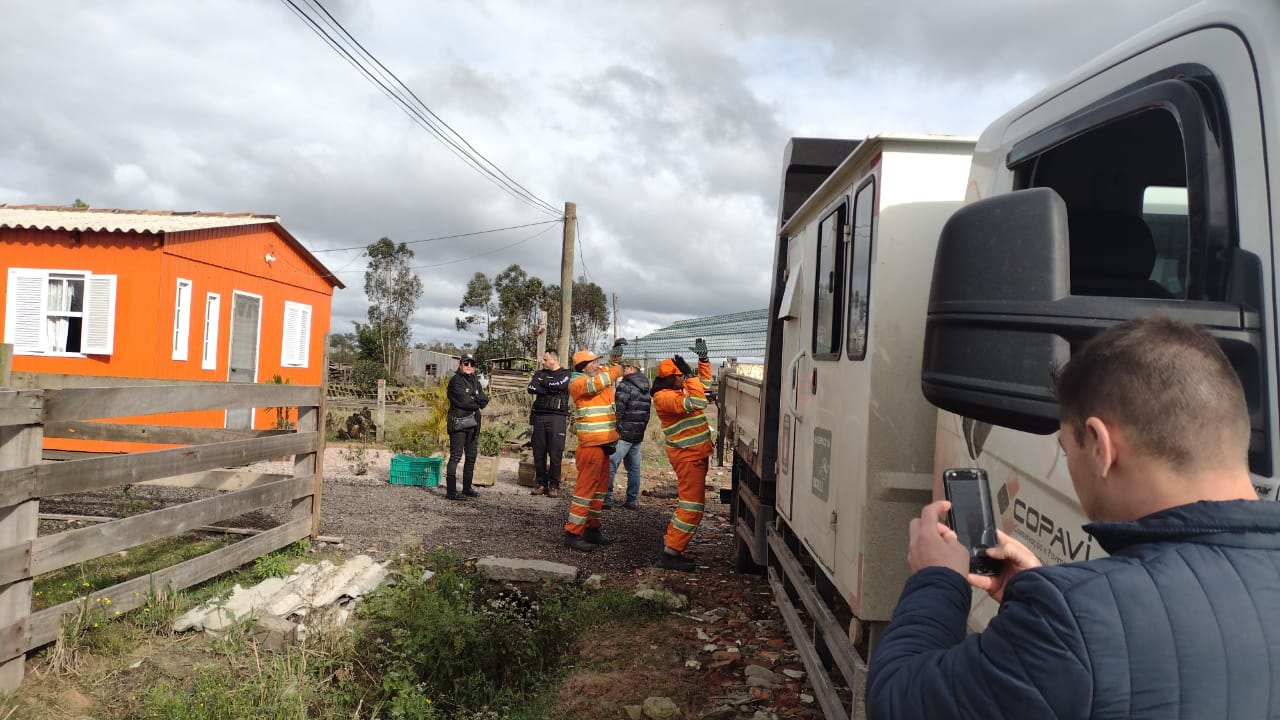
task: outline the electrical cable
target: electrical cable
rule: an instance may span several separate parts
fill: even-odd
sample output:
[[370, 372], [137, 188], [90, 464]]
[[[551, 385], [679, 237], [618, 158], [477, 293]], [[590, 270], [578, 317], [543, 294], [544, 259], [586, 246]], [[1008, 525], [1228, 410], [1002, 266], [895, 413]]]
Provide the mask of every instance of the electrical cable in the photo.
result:
[[[357, 58], [293, 0], [280, 0], [287, 6], [319, 37], [332, 49], [376, 86], [418, 125], [429, 132], [433, 137], [467, 165], [481, 174], [485, 179], [519, 200], [542, 212], [559, 216], [561, 212], [511, 179], [498, 167], [478, 152], [459, 134], [450, 127], [449, 131], [493, 169], [486, 167], [433, 122], [431, 116], [444, 125], [441, 120], [396, 77], [361, 46], [361, 50], [376, 63], [413, 97], [431, 117], [426, 116], [392, 88], [373, 74], [366, 64]], [[352, 36], [335, 20], [325, 22], [332, 28], [339, 29], [347, 36]], [[318, 6], [331, 20], [332, 17], [317, 0], [302, 0]]]
[[516, 187], [551, 211], [557, 213], [562, 212], [540, 198], [512, 178], [476, 149], [459, 133], [435, 113], [418, 97], [414, 91], [405, 84], [370, 52], [338, 21], [329, 12], [319, 0], [306, 0], [321, 10], [330, 21], [330, 26], [334, 27], [341, 32], [367, 57], [398, 85], [403, 88], [416, 103], [456, 137], [477, 157], [483, 160], [503, 177]]
[[[450, 235], [431, 237], [418, 240], [405, 241], [401, 243], [406, 245], [466, 237], [528, 227], [561, 222], [560, 218], [544, 221], [478, 231]], [[366, 245], [336, 248], [320, 250], [309, 250], [313, 254], [327, 252], [335, 252], [358, 249], [362, 250], [367, 249]]]

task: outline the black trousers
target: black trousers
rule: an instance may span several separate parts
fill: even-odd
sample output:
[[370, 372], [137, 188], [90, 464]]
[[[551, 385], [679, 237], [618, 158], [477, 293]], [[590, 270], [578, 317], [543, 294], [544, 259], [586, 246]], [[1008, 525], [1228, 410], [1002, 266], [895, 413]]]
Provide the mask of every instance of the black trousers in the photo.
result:
[[566, 437], [567, 416], [562, 414], [544, 413], [531, 416], [535, 476], [540, 486], [559, 488], [561, 477], [561, 464]]
[[478, 453], [478, 445], [479, 427], [457, 431], [449, 433], [450, 443], [450, 453], [447, 465], [446, 481], [448, 493], [457, 493], [457, 486], [456, 469], [460, 459], [465, 458], [463, 469], [463, 490], [471, 490], [476, 460]]

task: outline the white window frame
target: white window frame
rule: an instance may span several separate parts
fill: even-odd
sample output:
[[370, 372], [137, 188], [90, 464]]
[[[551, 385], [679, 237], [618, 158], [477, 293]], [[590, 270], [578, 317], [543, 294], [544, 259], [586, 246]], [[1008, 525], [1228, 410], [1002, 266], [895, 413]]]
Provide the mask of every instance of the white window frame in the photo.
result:
[[203, 370], [216, 370], [217, 364], [217, 356], [218, 334], [220, 318], [220, 294], [209, 292], [206, 296], [202, 350], [202, 361], [201, 366]]
[[192, 280], [179, 278], [176, 280], [175, 303], [175, 310], [173, 336], [172, 359], [176, 361], [187, 361], [189, 355], [192, 290]]
[[[84, 357], [90, 355], [111, 355], [113, 351], [117, 288], [117, 276], [95, 274], [87, 270], [70, 270], [43, 268], [9, 268], [4, 321], [4, 342], [14, 345], [14, 354], [71, 357]], [[48, 310], [50, 281], [57, 278], [72, 279], [78, 277], [84, 281], [84, 295], [80, 311], [52, 311]], [[77, 317], [81, 318], [80, 349], [77, 353], [53, 349], [47, 325], [51, 312], [58, 317]]]
[[281, 367], [308, 368], [312, 306], [286, 300], [283, 321]]

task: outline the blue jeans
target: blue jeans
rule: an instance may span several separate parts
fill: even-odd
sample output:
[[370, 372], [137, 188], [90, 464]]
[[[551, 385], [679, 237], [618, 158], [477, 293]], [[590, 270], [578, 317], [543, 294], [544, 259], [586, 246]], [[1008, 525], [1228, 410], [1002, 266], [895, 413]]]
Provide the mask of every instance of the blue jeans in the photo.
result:
[[614, 479], [620, 463], [625, 463], [627, 474], [626, 502], [634, 505], [638, 503], [638, 499], [640, 487], [640, 443], [633, 443], [623, 440], [618, 440], [614, 454], [610, 458], [610, 473], [609, 488], [604, 499], [605, 503], [613, 503], [613, 496]]

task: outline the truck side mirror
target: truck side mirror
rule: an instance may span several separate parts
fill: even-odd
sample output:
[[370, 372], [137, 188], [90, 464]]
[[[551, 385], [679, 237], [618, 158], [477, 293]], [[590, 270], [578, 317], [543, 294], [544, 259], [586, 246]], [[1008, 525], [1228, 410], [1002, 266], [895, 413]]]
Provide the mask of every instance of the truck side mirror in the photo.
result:
[[1070, 342], [1055, 331], [1054, 324], [1039, 324], [1052, 303], [1071, 293], [1067, 208], [1055, 190], [1035, 187], [973, 202], [961, 208], [946, 222], [937, 245], [923, 350], [922, 387], [925, 397], [935, 406], [973, 419], [1044, 435], [1058, 430], [1058, 409], [1050, 388], [1050, 370], [1070, 357]]

